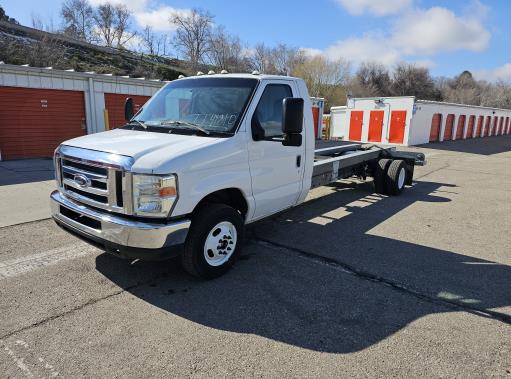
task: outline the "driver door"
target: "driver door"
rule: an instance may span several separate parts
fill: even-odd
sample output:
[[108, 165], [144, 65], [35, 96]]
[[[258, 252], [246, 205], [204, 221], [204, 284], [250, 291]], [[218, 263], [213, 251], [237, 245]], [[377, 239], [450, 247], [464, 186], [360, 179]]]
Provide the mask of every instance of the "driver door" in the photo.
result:
[[249, 112], [248, 127], [253, 127], [253, 117], [257, 117], [260, 126], [264, 131], [264, 138], [257, 140], [248, 132], [249, 165], [251, 174], [253, 195], [255, 200], [255, 211], [253, 219], [258, 219], [295, 205], [302, 189], [302, 181], [304, 170], [304, 155], [305, 143], [298, 147], [292, 146], [284, 146], [282, 142], [273, 139], [283, 137], [282, 126], [282, 107], [283, 99], [287, 97], [298, 97], [298, 92], [293, 82], [284, 80], [272, 80], [259, 88], [255, 97], [257, 106]]

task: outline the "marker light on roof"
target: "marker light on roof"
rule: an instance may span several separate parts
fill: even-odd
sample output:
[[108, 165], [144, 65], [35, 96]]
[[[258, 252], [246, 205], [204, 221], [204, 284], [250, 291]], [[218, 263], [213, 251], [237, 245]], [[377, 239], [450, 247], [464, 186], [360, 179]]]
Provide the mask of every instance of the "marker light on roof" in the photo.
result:
[[225, 70], [223, 70], [219, 73], [224, 74], [228, 74], [228, 71], [224, 69]]
[[215, 73], [215, 71], [211, 70], [209, 72], [208, 70], [208, 75], [214, 75]]
[[256, 70], [255, 69], [252, 73], [252, 75], [260, 75], [260, 72]]
[[185, 76], [181, 74], [181, 75], [178, 76], [178, 80], [179, 79], [185, 78]]
[[198, 71], [196, 75], [199, 76], [203, 75], [205, 74], [201, 71]]

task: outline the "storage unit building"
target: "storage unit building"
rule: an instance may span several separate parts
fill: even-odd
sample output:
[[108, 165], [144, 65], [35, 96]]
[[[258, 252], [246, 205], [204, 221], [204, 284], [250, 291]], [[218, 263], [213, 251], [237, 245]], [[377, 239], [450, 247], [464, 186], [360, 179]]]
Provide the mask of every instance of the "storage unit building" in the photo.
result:
[[123, 108], [126, 97], [132, 97], [136, 105], [142, 106], [165, 82], [88, 73], [21, 66], [0, 64], [0, 149], [0, 160], [45, 157], [51, 157], [55, 148], [64, 140], [83, 135], [103, 131], [112, 127], [122, 126], [124, 115]]
[[345, 140], [396, 145], [415, 145], [427, 143], [507, 134], [511, 133], [511, 110], [431, 101], [417, 100], [413, 97], [401, 97], [363, 98], [349, 98], [346, 107], [331, 107], [330, 138], [340, 138]]
[[316, 139], [320, 139], [322, 135], [323, 124], [324, 102], [324, 98], [311, 97], [313, 117], [315, 133]]

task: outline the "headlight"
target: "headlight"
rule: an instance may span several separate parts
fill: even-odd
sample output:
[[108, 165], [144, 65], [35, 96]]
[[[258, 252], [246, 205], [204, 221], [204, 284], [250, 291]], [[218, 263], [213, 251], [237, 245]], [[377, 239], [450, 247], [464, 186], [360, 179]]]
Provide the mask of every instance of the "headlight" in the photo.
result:
[[177, 180], [175, 175], [162, 176], [141, 174], [133, 174], [133, 206], [134, 214], [139, 216], [162, 217], [168, 217], [173, 205], [177, 198]]

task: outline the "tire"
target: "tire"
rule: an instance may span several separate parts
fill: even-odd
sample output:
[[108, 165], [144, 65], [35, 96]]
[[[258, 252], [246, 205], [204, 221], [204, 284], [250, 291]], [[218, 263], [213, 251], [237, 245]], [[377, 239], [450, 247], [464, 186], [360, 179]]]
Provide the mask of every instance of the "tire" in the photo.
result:
[[182, 264], [184, 269], [191, 275], [205, 279], [214, 279], [224, 274], [231, 268], [240, 252], [244, 235], [244, 222], [240, 213], [234, 209], [226, 205], [220, 204], [208, 204], [196, 211], [192, 218], [191, 226], [185, 244], [182, 256]]
[[387, 192], [389, 195], [396, 196], [400, 195], [403, 190], [405, 186], [407, 174], [406, 169], [406, 163], [402, 160], [393, 160], [390, 164], [387, 171], [387, 182], [386, 180], [387, 188]]
[[380, 159], [376, 164], [374, 169], [373, 178], [373, 182], [376, 193], [381, 194], [387, 194], [387, 185], [386, 180], [387, 174], [387, 170], [392, 161], [391, 159]]

